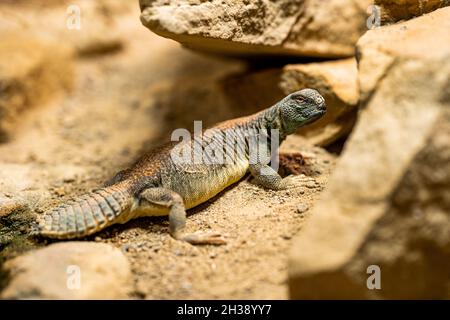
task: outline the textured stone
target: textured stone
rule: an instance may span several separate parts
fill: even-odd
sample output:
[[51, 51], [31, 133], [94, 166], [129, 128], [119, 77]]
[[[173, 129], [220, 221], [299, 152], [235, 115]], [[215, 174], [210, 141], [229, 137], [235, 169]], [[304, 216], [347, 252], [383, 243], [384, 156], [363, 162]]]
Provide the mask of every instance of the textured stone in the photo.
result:
[[383, 23], [390, 23], [395, 22], [401, 20], [410, 19], [433, 11], [440, 8], [450, 5], [450, 0], [375, 0], [375, 5], [379, 6], [381, 11], [381, 18]]
[[330, 0], [325, 2], [321, 0], [280, 0], [274, 1], [264, 0], [248, 1], [244, 0], [230, 1], [212, 0], [208, 1], [188, 0], [140, 0], [142, 13], [141, 20], [144, 25], [159, 35], [178, 41], [190, 48], [214, 53], [247, 56], [264, 54], [277, 55], [294, 55], [324, 57], [346, 57], [354, 55], [354, 45], [361, 34], [366, 31], [366, 9], [372, 2], [368, 0]]
[[[2, 293], [1, 298], [56, 299], [104, 299], [125, 298], [129, 289], [131, 274], [129, 262], [119, 249], [106, 244], [90, 242], [66, 242], [53, 244], [47, 247], [30, 252], [6, 262], [4, 266], [11, 279]], [[80, 281], [76, 278], [79, 274]]]
[[6, 196], [4, 194], [0, 194], [0, 218], [8, 215], [17, 210], [22, 210], [26, 208], [26, 204], [21, 199], [14, 197], [10, 195]]
[[[294, 242], [289, 265], [289, 283], [291, 297], [295, 299], [310, 298], [386, 298], [391, 299], [450, 298], [448, 270], [450, 270], [450, 41], [450, 8], [445, 8], [406, 22], [369, 31], [358, 41], [358, 52], [362, 102], [360, 116], [320, 202], [313, 209], [310, 220]], [[381, 290], [368, 290], [367, 283], [371, 264], [379, 266], [381, 273]]]
[[298, 205], [296, 211], [297, 213], [301, 214], [309, 210], [309, 209], [308, 205], [307, 205], [303, 203], [302, 203]]

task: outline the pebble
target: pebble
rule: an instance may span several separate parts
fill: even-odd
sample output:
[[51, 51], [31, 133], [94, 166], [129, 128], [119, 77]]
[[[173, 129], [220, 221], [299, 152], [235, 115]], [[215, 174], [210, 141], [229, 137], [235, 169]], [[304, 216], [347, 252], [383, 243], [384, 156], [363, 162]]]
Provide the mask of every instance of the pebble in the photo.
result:
[[309, 210], [309, 206], [306, 204], [302, 203], [298, 205], [296, 209], [296, 212], [301, 214], [302, 213], [303, 213]]
[[5, 216], [7, 216], [17, 210], [21, 210], [21, 209], [25, 208], [25, 204], [23, 202], [16, 199], [12, 199], [8, 198], [5, 200], [0, 198], [0, 217]]
[[124, 252], [128, 252], [130, 250], [130, 246], [129, 244], [125, 244], [121, 246], [121, 250]]
[[60, 197], [65, 195], [66, 193], [64, 187], [57, 187], [59, 188], [54, 188], [54, 193], [55, 191], [56, 195], [60, 196]]
[[316, 182], [314, 181], [309, 181], [304, 185], [308, 188], [315, 188], [316, 186]]

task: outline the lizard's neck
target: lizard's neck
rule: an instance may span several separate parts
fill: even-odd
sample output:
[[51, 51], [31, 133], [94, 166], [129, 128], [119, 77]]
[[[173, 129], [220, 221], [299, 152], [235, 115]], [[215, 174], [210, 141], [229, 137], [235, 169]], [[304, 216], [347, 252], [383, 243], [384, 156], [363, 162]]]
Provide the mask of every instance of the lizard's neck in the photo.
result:
[[282, 124], [280, 116], [279, 105], [275, 105], [271, 107], [260, 112], [252, 122], [251, 120], [251, 126], [261, 130], [267, 130], [267, 133], [270, 134], [272, 130], [278, 130], [279, 141], [280, 145], [282, 141], [284, 141], [288, 134]]

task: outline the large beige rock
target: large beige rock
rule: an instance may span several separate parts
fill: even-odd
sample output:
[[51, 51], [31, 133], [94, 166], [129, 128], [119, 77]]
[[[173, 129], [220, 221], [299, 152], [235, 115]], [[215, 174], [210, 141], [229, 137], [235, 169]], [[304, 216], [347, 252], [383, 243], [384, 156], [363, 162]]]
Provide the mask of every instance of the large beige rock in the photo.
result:
[[204, 51], [222, 54], [243, 55], [269, 54], [276, 55], [296, 55], [322, 57], [339, 57], [352, 56], [354, 52], [354, 45], [361, 34], [366, 30], [366, 9], [372, 2], [368, 0], [330, 0], [325, 2], [321, 0], [283, 0], [271, 1], [267, 0], [249, 1], [244, 0], [230, 1], [212, 0], [208, 1], [188, 0], [140, 0], [142, 13], [141, 20], [144, 25], [159, 35], [173, 39], [191, 48]]
[[355, 59], [351, 59], [305, 64], [289, 65], [284, 68], [281, 85], [285, 95], [304, 88], [314, 88], [320, 92], [326, 100], [327, 106], [327, 113], [318, 121], [306, 127], [299, 130], [298, 133], [306, 137], [313, 144], [322, 146], [326, 146], [349, 133], [353, 126], [356, 115], [356, 110], [359, 100], [359, 93], [357, 79], [357, 67]]
[[260, 109], [267, 107], [277, 102], [290, 93], [306, 88], [315, 88], [323, 95], [327, 103], [327, 112], [325, 116], [315, 123], [299, 130], [298, 133], [304, 136], [313, 144], [323, 146], [328, 145], [349, 132], [353, 126], [359, 97], [357, 81], [357, 68], [355, 59], [349, 59], [302, 64], [293, 64], [283, 67], [248, 73], [226, 80], [224, 85], [227, 98], [230, 104], [237, 105], [249, 110], [253, 108]]
[[440, 8], [450, 5], [450, 0], [375, 0], [374, 2], [380, 9], [382, 22], [389, 23], [396, 22], [396, 21], [408, 19], [428, 13]]
[[6, 262], [4, 267], [10, 278], [8, 285], [1, 294], [1, 298], [38, 299], [104, 299], [125, 298], [130, 287], [131, 272], [129, 262], [119, 249], [106, 244], [87, 242], [65, 242], [53, 244], [43, 249], [30, 252]]
[[[355, 128], [325, 192], [311, 214], [311, 218], [294, 242], [289, 265], [289, 283], [291, 298], [450, 298], [450, 281], [448, 274], [450, 267], [450, 35], [450, 8], [445, 8], [409, 21], [367, 32], [358, 43], [359, 66], [362, 98], [362, 110]], [[381, 289], [368, 289], [367, 283], [376, 285], [377, 265], [380, 269]]]
[[73, 74], [73, 66], [71, 60], [72, 51], [63, 45], [32, 37], [24, 36], [23, 34], [5, 33], [0, 39], [0, 140], [6, 140], [14, 130], [25, 110], [42, 103], [59, 91], [68, 89], [72, 86]]

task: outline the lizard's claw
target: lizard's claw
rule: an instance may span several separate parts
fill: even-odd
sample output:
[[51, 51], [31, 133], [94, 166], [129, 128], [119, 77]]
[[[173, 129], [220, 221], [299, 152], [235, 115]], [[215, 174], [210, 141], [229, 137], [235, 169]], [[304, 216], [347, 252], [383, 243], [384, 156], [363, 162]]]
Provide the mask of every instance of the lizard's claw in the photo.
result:
[[227, 243], [226, 241], [219, 232], [198, 232], [183, 236], [182, 240], [194, 245], [223, 245]]

